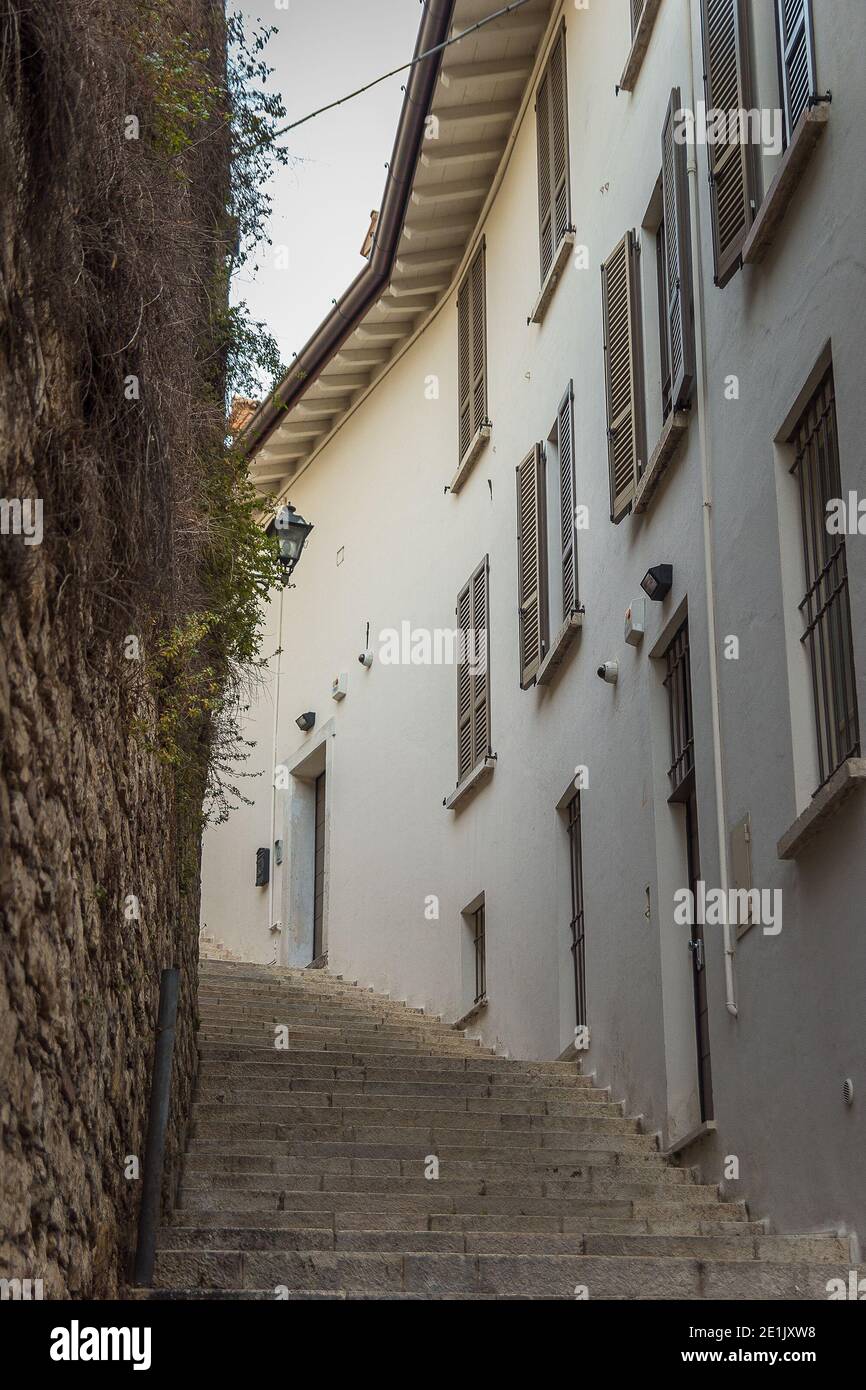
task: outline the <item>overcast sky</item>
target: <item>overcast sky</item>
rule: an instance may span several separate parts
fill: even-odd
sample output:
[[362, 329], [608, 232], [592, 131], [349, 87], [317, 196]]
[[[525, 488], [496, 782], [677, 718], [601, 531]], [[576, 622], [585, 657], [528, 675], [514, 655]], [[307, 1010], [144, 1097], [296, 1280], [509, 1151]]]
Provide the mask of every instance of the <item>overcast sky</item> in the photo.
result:
[[[254, 319], [264, 321], [277, 340], [284, 363], [298, 352], [338, 297], [365, 263], [359, 254], [373, 208], [379, 208], [403, 94], [401, 88], [409, 74], [401, 74], [337, 109], [314, 119], [285, 138], [295, 162], [292, 168], [279, 168], [271, 185], [273, 208], [270, 233], [274, 245], [258, 257], [260, 268], [254, 279], [244, 270], [238, 277], [233, 297], [246, 300]], [[270, 83], [281, 92], [291, 122], [411, 58], [420, 21], [420, 0], [288, 0], [288, 8], [277, 9], [273, 0], [234, 0], [252, 29], [255, 21], [278, 27], [264, 55], [275, 70]], [[288, 268], [277, 268], [279, 247], [287, 248]]]

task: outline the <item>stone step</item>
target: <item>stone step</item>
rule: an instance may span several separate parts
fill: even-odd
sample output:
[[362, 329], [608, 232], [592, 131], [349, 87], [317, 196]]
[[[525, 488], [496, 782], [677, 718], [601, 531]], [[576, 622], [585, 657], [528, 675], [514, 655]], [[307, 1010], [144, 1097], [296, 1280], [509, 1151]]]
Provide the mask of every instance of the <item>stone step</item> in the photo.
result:
[[395, 1095], [359, 1090], [302, 1090], [257, 1088], [252, 1094], [249, 1088], [239, 1089], [201, 1083], [196, 1090], [196, 1104], [203, 1108], [217, 1106], [231, 1109], [234, 1114], [238, 1108], [255, 1109], [263, 1118], [274, 1118], [270, 1111], [303, 1111], [319, 1113], [336, 1112], [353, 1112], [399, 1114], [443, 1114], [510, 1115], [530, 1117], [595, 1118], [624, 1119], [622, 1105], [589, 1093], [577, 1099], [550, 1099], [530, 1093], [526, 1098], [518, 1099], [496, 1095], [471, 1096], [412, 1093]]
[[369, 1058], [383, 1062], [385, 1058], [413, 1058], [417, 1055], [434, 1057], [437, 1061], [445, 1057], [464, 1058], [479, 1053], [478, 1045], [456, 1038], [447, 1042], [416, 1042], [400, 1039], [366, 1039], [360, 1036], [327, 1038], [293, 1031], [289, 1034], [288, 1047], [276, 1046], [277, 1034], [273, 1035], [275, 1041], [268, 1042], [268, 1034], [262, 1033], [261, 1037], [239, 1036], [224, 1031], [202, 1030], [199, 1034], [199, 1046], [213, 1055], [235, 1055], [238, 1060], [253, 1059], [257, 1053], [281, 1052], [295, 1055], [312, 1052], [326, 1053], [334, 1057], [350, 1057], [364, 1065]]
[[437, 1194], [421, 1191], [396, 1192], [296, 1190], [242, 1191], [228, 1189], [186, 1193], [178, 1203], [178, 1210], [187, 1213], [214, 1212], [355, 1212], [364, 1213], [413, 1212], [430, 1216], [454, 1213], [569, 1216], [586, 1221], [595, 1216], [614, 1216], [623, 1219], [660, 1219], [660, 1214], [701, 1220], [700, 1209], [712, 1205], [714, 1217], [736, 1221], [746, 1216], [740, 1203], [720, 1203], [714, 1190], [694, 1187], [640, 1187], [640, 1195], [630, 1198], [623, 1193], [585, 1192], [579, 1196], [530, 1196], [463, 1191], [438, 1186]]
[[199, 996], [199, 1018], [204, 1019], [219, 1019], [227, 1024], [272, 1022], [287, 1017], [299, 1022], [339, 1024], [344, 1021], [350, 1023], [386, 1023], [411, 1029], [424, 1028], [443, 1034], [453, 1031], [449, 1024], [424, 1014], [403, 1009], [399, 1006], [382, 1006], [353, 1003], [321, 1004], [291, 1000], [283, 996], [275, 996], [272, 1002], [257, 1004], [248, 1003], [228, 1004], [224, 1002], [204, 1000]]
[[200, 1030], [206, 1033], [219, 1032], [256, 1040], [262, 1037], [270, 1038], [278, 1027], [286, 1027], [292, 1035], [323, 1039], [350, 1037], [359, 1037], [366, 1041], [377, 1038], [401, 1040], [409, 1042], [429, 1041], [446, 1043], [468, 1041], [463, 1031], [419, 1020], [415, 1023], [382, 1020], [378, 1017], [335, 1018], [331, 1015], [320, 1018], [299, 1017], [289, 1010], [277, 1011], [269, 1018], [226, 1018], [222, 1014], [200, 1015]]
[[178, 1202], [181, 1207], [187, 1207], [200, 1196], [210, 1194], [226, 1197], [233, 1192], [260, 1195], [276, 1210], [281, 1205], [296, 1206], [295, 1196], [314, 1193], [326, 1198], [330, 1193], [372, 1195], [408, 1194], [425, 1195], [430, 1208], [435, 1210], [442, 1197], [430, 1191], [435, 1184], [436, 1193], [456, 1198], [464, 1196], [506, 1196], [518, 1199], [549, 1197], [587, 1199], [596, 1195], [635, 1200], [662, 1201], [681, 1200], [690, 1204], [717, 1201], [719, 1192], [713, 1185], [664, 1183], [655, 1181], [652, 1175], [632, 1177], [619, 1174], [607, 1181], [593, 1173], [581, 1178], [458, 1178], [446, 1174], [435, 1180], [427, 1180], [422, 1176], [379, 1177], [364, 1175], [325, 1174], [323, 1178], [313, 1174], [229, 1173], [187, 1173], [181, 1183]]
[[257, 1251], [239, 1252], [161, 1251], [157, 1260], [156, 1287], [177, 1286], [252, 1289], [342, 1290], [348, 1292], [486, 1294], [502, 1298], [528, 1294], [567, 1297], [586, 1290], [591, 1299], [803, 1299], [826, 1298], [829, 1278], [848, 1278], [848, 1264], [718, 1260], [705, 1262], [697, 1259], [549, 1254], [541, 1257], [535, 1255], [316, 1251]]
[[355, 1127], [399, 1127], [435, 1129], [534, 1131], [549, 1130], [580, 1134], [587, 1130], [607, 1134], [638, 1134], [638, 1121], [588, 1105], [575, 1113], [559, 1107], [554, 1113], [514, 1113], [500, 1109], [468, 1109], [455, 1104], [450, 1108], [402, 1108], [395, 1106], [350, 1105], [340, 1098], [333, 1106], [316, 1106], [293, 1103], [250, 1105], [248, 1096], [244, 1102], [196, 1100], [191, 1108], [195, 1123], [211, 1121], [249, 1122], [251, 1126], [273, 1122], [307, 1130], [312, 1126]]
[[[250, 1148], [263, 1154], [310, 1158], [331, 1157], [365, 1161], [383, 1159], [387, 1160], [416, 1161], [433, 1152], [430, 1145], [382, 1144], [343, 1141], [339, 1142], [300, 1140], [251, 1140], [237, 1137], [233, 1140], [218, 1136], [192, 1139], [189, 1152], [198, 1155], [215, 1151], [229, 1151], [234, 1147]], [[565, 1150], [542, 1147], [518, 1149], [478, 1145], [452, 1146], [436, 1145], [435, 1154], [442, 1165], [455, 1159], [485, 1163], [490, 1159], [506, 1162], [513, 1156], [523, 1164], [550, 1165], [575, 1165], [608, 1161], [613, 1163], [621, 1158], [631, 1163], [651, 1156], [627, 1151], [621, 1155], [602, 1141], [594, 1149], [584, 1140], [582, 1147]]]
[[284, 1229], [191, 1226], [168, 1228], [159, 1235], [159, 1249], [169, 1251], [314, 1251], [323, 1250], [411, 1252], [426, 1251], [489, 1254], [554, 1254], [681, 1258], [708, 1260], [768, 1260], [776, 1262], [841, 1263], [848, 1258], [847, 1240], [828, 1236], [774, 1237], [756, 1233], [747, 1227], [689, 1235], [608, 1234], [586, 1233], [438, 1230], [335, 1230], [327, 1226]]
[[[600, 1148], [613, 1152], [653, 1152], [658, 1149], [655, 1136], [632, 1132], [613, 1132], [593, 1126], [591, 1120], [574, 1120], [568, 1129], [539, 1127], [508, 1128], [489, 1125], [459, 1126], [454, 1121], [472, 1117], [445, 1115], [443, 1123], [434, 1125], [355, 1123], [311, 1124], [270, 1121], [234, 1120], [229, 1117], [200, 1117], [194, 1114], [189, 1135], [193, 1141], [209, 1139], [226, 1142], [242, 1139], [290, 1143], [297, 1153], [296, 1145], [303, 1141], [331, 1145], [366, 1143], [380, 1148], [404, 1150], [396, 1156], [411, 1157], [435, 1153], [441, 1157], [447, 1150], [548, 1148], [562, 1152]], [[391, 1157], [391, 1153], [369, 1153], [369, 1157]], [[611, 1126], [614, 1121], [602, 1121], [603, 1125]]]
[[[368, 1085], [384, 1085], [395, 1089], [434, 1086], [457, 1087], [478, 1086], [500, 1089], [512, 1088], [523, 1094], [533, 1094], [538, 1090], [570, 1091], [579, 1090], [607, 1097], [610, 1091], [593, 1088], [591, 1078], [575, 1073], [536, 1074], [525, 1070], [507, 1070], [474, 1066], [475, 1058], [467, 1059], [474, 1065], [467, 1067], [463, 1061], [449, 1058], [413, 1059], [409, 1062], [401, 1058], [393, 1067], [377, 1062], [369, 1066], [345, 1065], [334, 1061], [331, 1054], [312, 1052], [301, 1058], [297, 1052], [281, 1052], [269, 1050], [252, 1060], [227, 1061], [204, 1052], [199, 1071], [200, 1084], [210, 1083], [212, 1079], [234, 1078], [255, 1084], [280, 1085], [324, 1080], [342, 1083], [360, 1081]], [[308, 1063], [306, 1056], [318, 1059]]]
[[[696, 1168], [672, 1168], [660, 1155], [616, 1155], [599, 1151], [581, 1156], [578, 1163], [548, 1163], [542, 1150], [533, 1162], [531, 1154], [516, 1159], [511, 1155], [487, 1158], [481, 1161], [449, 1160], [446, 1173], [451, 1177], [479, 1179], [500, 1177], [525, 1178], [544, 1176], [562, 1179], [595, 1175], [598, 1181], [613, 1183], [620, 1178], [633, 1181], [651, 1179], [677, 1186], [697, 1181]], [[330, 1174], [384, 1177], [423, 1176], [428, 1163], [423, 1159], [360, 1159], [329, 1157], [301, 1157], [249, 1152], [242, 1144], [236, 1151], [212, 1148], [190, 1150], [183, 1166], [186, 1174], [243, 1172], [286, 1175], [294, 1173], [323, 1177]]]
[[[161, 1231], [170, 1245], [173, 1230], [223, 1229], [280, 1232], [310, 1229], [401, 1231], [415, 1233], [424, 1231], [521, 1233], [612, 1234], [671, 1234], [690, 1235], [745, 1232], [755, 1236], [766, 1234], [764, 1222], [748, 1222], [743, 1215], [733, 1220], [728, 1205], [671, 1209], [664, 1207], [661, 1219], [648, 1214], [597, 1212], [598, 1203], [584, 1204], [579, 1215], [502, 1212], [470, 1212], [357, 1211], [340, 1209], [332, 1212], [306, 1210], [267, 1212], [229, 1210], [207, 1211], [174, 1211], [171, 1223]], [[205, 1248], [216, 1248], [215, 1241]]]
[[334, 1104], [369, 1105], [374, 1108], [405, 1109], [425, 1105], [433, 1109], [492, 1110], [498, 1108], [509, 1113], [623, 1114], [622, 1103], [611, 1101], [608, 1091], [574, 1088], [496, 1087], [485, 1082], [454, 1084], [393, 1083], [369, 1082], [352, 1079], [331, 1082], [326, 1078], [304, 1078], [256, 1077], [243, 1079], [240, 1075], [229, 1077], [200, 1073], [196, 1094], [196, 1100], [213, 1102], [280, 1104], [317, 1107]]

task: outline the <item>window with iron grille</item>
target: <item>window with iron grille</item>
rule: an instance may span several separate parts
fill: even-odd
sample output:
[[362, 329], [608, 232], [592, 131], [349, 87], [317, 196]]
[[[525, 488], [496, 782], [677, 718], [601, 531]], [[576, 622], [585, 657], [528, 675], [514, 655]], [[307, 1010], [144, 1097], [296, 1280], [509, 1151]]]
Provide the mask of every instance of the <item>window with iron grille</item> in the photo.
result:
[[831, 365], [805, 407], [789, 441], [794, 445], [795, 459], [791, 472], [799, 484], [806, 591], [799, 607], [803, 622], [802, 643], [808, 654], [811, 674], [819, 772], [819, 790], [847, 758], [860, 755], [860, 741], [852, 640], [845, 537], [827, 530], [827, 503], [842, 496], [833, 373]]
[[478, 1004], [486, 999], [486, 952], [485, 929], [485, 905], [483, 899], [479, 906], [470, 914], [470, 925], [473, 936], [475, 975], [475, 990], [474, 1003]]
[[668, 696], [670, 730], [671, 762], [668, 772], [671, 800], [683, 800], [690, 790], [694, 771], [694, 733], [690, 671], [689, 630], [687, 619], [674, 635], [665, 653], [666, 671], [664, 683]]
[[572, 956], [575, 992], [575, 1021], [577, 1025], [585, 1025], [587, 1021], [586, 1002], [583, 879], [582, 868], [581, 801], [579, 790], [566, 805], [567, 828], [569, 840], [571, 879], [571, 893], [570, 948]]

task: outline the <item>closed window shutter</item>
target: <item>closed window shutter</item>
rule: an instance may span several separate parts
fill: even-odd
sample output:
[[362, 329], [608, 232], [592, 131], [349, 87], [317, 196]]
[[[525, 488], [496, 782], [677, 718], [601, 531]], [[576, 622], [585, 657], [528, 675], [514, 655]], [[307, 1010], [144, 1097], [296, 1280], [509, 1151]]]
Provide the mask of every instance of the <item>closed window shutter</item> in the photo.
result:
[[691, 264], [691, 250], [686, 157], [686, 145], [675, 141], [674, 132], [677, 112], [681, 109], [680, 90], [675, 88], [672, 92], [662, 137], [662, 173], [665, 234], [664, 263], [665, 282], [664, 287], [667, 347], [667, 366], [671, 380], [671, 409], [678, 410], [690, 401], [695, 374], [695, 353]]
[[539, 233], [542, 283], [550, 270], [563, 237], [570, 226], [570, 199], [568, 169], [567, 92], [565, 44], [565, 31], [563, 26], [553, 48], [536, 94]]
[[543, 448], [537, 443], [531, 452], [517, 468], [518, 554], [518, 597], [520, 684], [524, 690], [533, 683], [547, 646], [546, 537], [546, 508]]
[[817, 93], [815, 69], [814, 34], [811, 0], [776, 0], [777, 31], [779, 47], [783, 107], [785, 116], [785, 139], [789, 142], [800, 117]]
[[576, 515], [576, 479], [574, 450], [573, 387], [570, 383], [557, 411], [557, 434], [559, 461], [561, 558], [563, 609], [562, 616], [564, 620], [577, 610], [578, 601]]
[[459, 458], [463, 459], [472, 437], [471, 426], [472, 407], [471, 394], [470, 347], [470, 288], [468, 278], [463, 284], [458, 294], [457, 304], [458, 316], [458, 394], [459, 416]]
[[715, 108], [725, 112], [730, 139], [708, 143], [715, 275], [715, 284], [724, 286], [740, 266], [742, 248], [755, 216], [755, 177], [754, 150], [748, 140], [740, 140], [733, 113], [751, 108], [747, 19], [742, 0], [701, 0], [706, 104], [708, 110]]
[[457, 779], [460, 783], [490, 751], [489, 639], [488, 634], [488, 562], [486, 556], [458, 595], [456, 611], [462, 646], [457, 672]]
[[459, 417], [459, 456], [462, 461], [477, 431], [487, 420], [486, 375], [486, 303], [485, 280], [485, 245], [482, 241], [459, 290], [457, 300], [458, 324], [458, 395]]
[[644, 460], [643, 379], [641, 329], [636, 239], [630, 230], [602, 266], [603, 320], [611, 508], [611, 520], [617, 523], [629, 512]]
[[476, 659], [472, 676], [473, 692], [473, 765], [477, 764], [491, 753], [490, 717], [489, 640], [489, 608], [488, 597], [489, 569], [487, 556], [472, 577], [472, 621], [474, 632], [473, 653]]
[[[470, 771], [473, 765], [472, 748], [472, 687], [470, 663], [466, 658], [458, 662], [457, 681], [458, 689], [457, 716], [458, 782]], [[460, 592], [457, 603], [457, 623], [462, 642], [466, 642], [464, 635], [471, 629], [471, 588], [468, 582]], [[467, 649], [464, 645], [462, 655], [466, 656]]]

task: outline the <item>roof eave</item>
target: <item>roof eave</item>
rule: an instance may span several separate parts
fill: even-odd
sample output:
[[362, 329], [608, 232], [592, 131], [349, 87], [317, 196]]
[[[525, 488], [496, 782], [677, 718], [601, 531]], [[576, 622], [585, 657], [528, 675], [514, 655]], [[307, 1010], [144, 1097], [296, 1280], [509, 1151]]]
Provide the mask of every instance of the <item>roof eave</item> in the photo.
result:
[[[299, 396], [309, 387], [379, 298], [391, 277], [425, 130], [425, 124], [437, 82], [443, 54], [441, 48], [413, 66], [408, 79], [370, 258], [297, 356], [292, 367], [268, 398], [264, 400], [235, 442], [243, 456], [248, 457], [261, 447]], [[415, 48], [414, 59], [446, 42], [456, 0], [426, 0]]]

